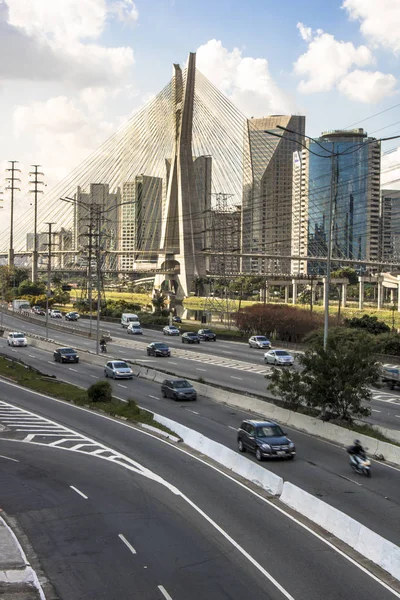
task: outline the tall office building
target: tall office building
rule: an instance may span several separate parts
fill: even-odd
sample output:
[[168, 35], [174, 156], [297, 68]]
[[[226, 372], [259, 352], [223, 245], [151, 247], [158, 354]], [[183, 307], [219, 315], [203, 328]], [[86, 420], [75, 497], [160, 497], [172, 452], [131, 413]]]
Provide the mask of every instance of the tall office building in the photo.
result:
[[400, 190], [381, 190], [380, 221], [380, 244], [381, 248], [379, 260], [386, 263], [392, 263], [397, 269], [400, 262]]
[[90, 242], [89, 231], [93, 232], [92, 243], [93, 249], [97, 244], [97, 236], [100, 229], [100, 242], [103, 258], [103, 269], [117, 269], [118, 260], [117, 255], [111, 252], [118, 249], [118, 240], [119, 206], [121, 202], [119, 189], [114, 193], [110, 193], [108, 184], [91, 183], [88, 191], [84, 191], [79, 185], [74, 196], [75, 200], [74, 209], [73, 246], [77, 251], [84, 251], [87, 255]]
[[122, 187], [122, 196], [119, 249], [127, 253], [120, 256], [120, 270], [134, 270], [138, 263], [145, 264], [156, 263], [160, 244], [161, 224], [162, 180], [161, 178], [147, 176], [142, 174], [135, 177], [134, 181], [124, 183]]
[[[335, 261], [335, 267], [340, 266], [340, 259], [351, 259], [363, 261], [379, 261], [380, 254], [380, 143], [373, 138], [369, 138], [363, 129], [325, 132], [316, 141], [306, 140], [306, 150], [294, 152], [293, 167], [293, 182], [292, 255], [300, 257], [292, 262], [292, 274], [316, 274], [323, 275], [326, 271], [326, 262], [305, 260], [301, 257], [327, 257], [330, 215], [332, 215], [331, 231], [332, 257]], [[360, 271], [366, 271], [365, 267], [360, 267]], [[369, 271], [377, 270], [372, 266]]]
[[[244, 152], [244, 181], [242, 211], [242, 253], [265, 253], [270, 258], [242, 257], [242, 271], [257, 274], [284, 274], [290, 272], [290, 259], [291, 249], [292, 218], [293, 154], [299, 147], [299, 143], [304, 141], [305, 116], [284, 116], [280, 115], [248, 120], [248, 142], [246, 137]], [[289, 132], [278, 128], [280, 127], [292, 130]]]
[[241, 207], [225, 207], [221, 201], [218, 202], [218, 194], [217, 196], [217, 206], [210, 211], [210, 237], [209, 242], [212, 250], [218, 253], [210, 256], [209, 269], [212, 274], [223, 277], [230, 274], [235, 274], [239, 272], [240, 268], [240, 259], [238, 255], [240, 251], [241, 235]]

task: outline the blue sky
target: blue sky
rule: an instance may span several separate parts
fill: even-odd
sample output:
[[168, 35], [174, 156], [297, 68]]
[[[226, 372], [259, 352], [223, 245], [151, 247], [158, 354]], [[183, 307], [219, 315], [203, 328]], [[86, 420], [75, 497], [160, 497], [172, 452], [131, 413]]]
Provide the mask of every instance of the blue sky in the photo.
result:
[[[25, 175], [31, 163], [41, 163], [51, 186], [98, 146], [140, 106], [167, 83], [171, 75], [173, 62], [184, 63], [189, 51], [198, 51], [198, 67], [249, 116], [293, 112], [307, 115], [307, 134], [317, 136], [324, 130], [346, 127], [356, 122], [378, 136], [400, 134], [400, 107], [382, 112], [400, 102], [400, 71], [398, 57], [400, 50], [400, 1], [395, 0], [248, 0], [244, 3], [236, 0], [63, 0], [59, 6], [52, 0], [0, 0], [0, 108], [2, 116], [2, 137], [0, 141], [0, 165], [3, 170], [7, 160], [19, 158]], [[389, 159], [394, 164], [400, 163], [400, 153], [396, 151]], [[400, 145], [393, 142], [384, 148]]]

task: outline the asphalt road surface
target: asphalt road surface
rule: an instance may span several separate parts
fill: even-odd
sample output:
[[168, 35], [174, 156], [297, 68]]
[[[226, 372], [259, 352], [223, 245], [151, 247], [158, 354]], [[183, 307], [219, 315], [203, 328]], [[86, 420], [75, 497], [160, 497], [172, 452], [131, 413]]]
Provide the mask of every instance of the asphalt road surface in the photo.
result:
[[[60, 431], [58, 435], [76, 435], [75, 441], [91, 439], [92, 445], [70, 447], [68, 451], [55, 444], [46, 427], [57, 428], [56, 422], [48, 426], [41, 418], [37, 427], [38, 445], [21, 441], [26, 434], [16, 428], [2, 433], [11, 439], [0, 439], [0, 477], [3, 508], [17, 519], [27, 534], [48, 576], [63, 600], [97, 599], [171, 600], [240, 600], [251, 597], [273, 600], [339, 600], [356, 597], [372, 600], [388, 600], [400, 596], [285, 513], [273, 502], [188, 454], [182, 449], [132, 427], [61, 402], [56, 402], [14, 387], [9, 402], [1, 402], [0, 413], [19, 413], [12, 407], [29, 404], [30, 420], [51, 411], [60, 425], [69, 428], [69, 433]], [[94, 454], [94, 448], [102, 444], [103, 459]]]
[[[282, 460], [263, 462], [265, 467], [343, 511], [389, 540], [400, 545], [400, 503], [398, 491], [400, 487], [400, 468], [373, 461], [371, 479], [355, 475], [350, 468], [347, 455], [343, 448], [290, 428], [284, 427], [296, 445], [298, 453], [295, 462]], [[236, 449], [236, 430], [243, 418], [255, 417], [247, 412], [225, 406], [202, 397], [195, 403], [180, 403], [161, 398], [160, 385], [143, 379], [136, 378], [129, 381], [111, 381], [116, 396], [124, 399], [133, 398], [143, 407], [181, 423], [232, 449]], [[7, 348], [5, 340], [0, 340], [0, 350], [8, 355], [21, 358], [27, 363], [46, 373], [86, 388], [92, 383], [103, 377], [102, 367], [83, 362], [73, 365], [54, 363], [50, 352], [33, 348]], [[48, 418], [58, 420], [59, 403], [49, 400], [36, 400], [39, 413]], [[14, 388], [0, 381], [0, 398], [8, 399]], [[19, 406], [29, 409], [32, 402], [31, 394], [19, 394]], [[256, 460], [252, 455], [246, 454], [248, 460]], [[65, 408], [64, 418], [70, 413]], [[72, 421], [69, 426], [74, 427], [76, 422]], [[96, 437], [96, 430], [91, 434]]]
[[[165, 336], [159, 331], [144, 329], [144, 336], [130, 336], [120, 325], [103, 322], [102, 330], [110, 331], [114, 341], [109, 344], [109, 352], [150, 365], [164, 365], [179, 376], [197, 378], [201, 377], [208, 383], [225, 386], [243, 392], [264, 395], [267, 388], [265, 375], [272, 372], [272, 367], [263, 363], [264, 350], [250, 349], [247, 343], [226, 341], [204, 342], [197, 344], [182, 344], [180, 337]], [[372, 412], [367, 421], [392, 429], [400, 429], [400, 390], [390, 391], [384, 388], [373, 391], [373, 399], [370, 405]], [[72, 334], [75, 331], [88, 330], [88, 320], [84, 319], [70, 325], [71, 333], [56, 329], [60, 324], [65, 325], [65, 320], [49, 319], [53, 328], [49, 330], [49, 336], [64, 345], [71, 345], [95, 351], [95, 340]], [[7, 326], [44, 336], [44, 317], [40, 317], [33, 322], [26, 322], [11, 314], [3, 315], [3, 321]], [[146, 345], [153, 341], [165, 341], [171, 348], [171, 359], [146, 358]]]

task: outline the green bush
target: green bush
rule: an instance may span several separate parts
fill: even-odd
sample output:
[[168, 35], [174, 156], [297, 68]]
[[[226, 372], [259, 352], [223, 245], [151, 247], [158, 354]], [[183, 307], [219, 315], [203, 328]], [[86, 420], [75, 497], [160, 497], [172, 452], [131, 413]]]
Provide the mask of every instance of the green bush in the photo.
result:
[[376, 336], [376, 353], [381, 354], [397, 355], [398, 357], [400, 354], [400, 335], [396, 333], [385, 333], [380, 335]]
[[87, 391], [89, 400], [92, 402], [112, 402], [112, 387], [109, 382], [104, 380], [100, 380], [90, 386]]
[[168, 317], [156, 315], [152, 313], [140, 313], [138, 316], [141, 324], [144, 325], [149, 325], [164, 326], [169, 324], [169, 319]]
[[390, 328], [384, 321], [379, 321], [377, 317], [365, 314], [361, 318], [355, 317], [349, 319], [345, 319], [344, 323], [348, 328], [362, 329], [366, 331], [371, 334], [376, 335], [390, 332]]

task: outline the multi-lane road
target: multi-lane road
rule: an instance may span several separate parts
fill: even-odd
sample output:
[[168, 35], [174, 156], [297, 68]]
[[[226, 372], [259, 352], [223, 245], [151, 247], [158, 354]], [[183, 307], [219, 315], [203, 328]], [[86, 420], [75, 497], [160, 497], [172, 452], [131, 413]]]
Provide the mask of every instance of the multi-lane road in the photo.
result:
[[278, 504], [188, 453], [182, 448], [129, 425], [83, 409], [33, 393], [6, 382], [0, 382], [0, 417], [9, 424], [0, 436], [0, 483], [2, 491], [1, 507], [16, 518], [28, 536], [45, 572], [62, 600], [131, 598], [135, 600], [222, 600], [255, 597], [267, 600], [342, 600], [353, 596], [373, 600], [389, 600], [400, 595], [289, 514]]
[[[400, 510], [398, 492], [400, 481], [400, 469], [383, 463], [373, 462], [373, 476], [371, 480], [354, 476], [349, 467], [346, 453], [342, 448], [297, 431], [286, 428], [297, 446], [298, 456], [294, 463], [284, 461], [263, 463], [269, 469], [350, 515], [394, 543], [400, 544], [400, 531], [399, 524]], [[200, 397], [196, 404], [182, 404], [162, 399], [159, 385], [146, 380], [136, 379], [132, 381], [112, 382], [116, 395], [124, 399], [132, 397], [142, 406], [182, 423], [231, 448], [236, 449], [236, 438], [235, 431], [242, 419], [250, 416], [246, 412], [224, 406]], [[0, 350], [22, 358], [29, 364], [72, 383], [86, 387], [102, 376], [102, 368], [83, 361], [77, 365], [62, 365], [54, 363], [50, 352], [33, 348], [12, 349], [7, 347], [5, 340], [0, 340]], [[63, 344], [93, 345], [93, 341], [59, 332], [53, 335]], [[147, 362], [142, 349], [129, 348], [125, 346], [110, 344], [109, 349], [114, 354], [128, 352], [130, 357], [141, 356]], [[192, 375], [197, 361], [182, 359], [182, 364], [186, 365], [185, 375]], [[206, 352], [218, 347], [218, 343], [199, 344]], [[43, 416], [56, 419], [57, 415], [52, 413], [51, 404], [46, 403], [47, 411]], [[235, 373], [233, 369], [219, 367], [219, 373]], [[32, 325], [17, 321], [18, 325], [26, 330]], [[131, 340], [130, 335], [128, 344], [144, 344], [144, 341]], [[164, 359], [154, 359], [154, 364], [168, 364]], [[251, 351], [243, 345], [243, 353], [254, 354], [258, 351]], [[128, 336], [125, 331], [118, 330], [125, 340]], [[177, 349], [181, 349], [180, 342], [175, 341]], [[153, 336], [157, 334], [146, 333], [145, 338]], [[185, 352], [190, 353], [192, 349], [185, 346]], [[29, 399], [22, 407], [29, 408]], [[8, 397], [3, 389], [2, 398]], [[220, 342], [226, 347], [230, 347], [228, 343]], [[175, 362], [175, 358], [171, 356], [171, 362]], [[7, 321], [11, 322], [11, 318], [6, 316]], [[248, 455], [248, 460], [255, 460]]]
[[[153, 366], [159, 366], [182, 376], [197, 378], [202, 378], [209, 383], [219, 385], [252, 394], [265, 395], [268, 384], [264, 376], [272, 371], [271, 367], [263, 363], [264, 351], [249, 348], [247, 343], [218, 340], [217, 342], [205, 342], [198, 345], [182, 344], [180, 337], [164, 336], [161, 331], [144, 329], [144, 336], [131, 336], [118, 324], [104, 322], [101, 329], [110, 331], [114, 341], [108, 348], [114, 353]], [[370, 405], [372, 413], [368, 421], [391, 429], [398, 429], [400, 425], [400, 390], [390, 391], [383, 388], [373, 391], [373, 399]], [[70, 326], [71, 334], [60, 332], [56, 327], [61, 324], [58, 320], [50, 320], [52, 326], [49, 335], [64, 344], [78, 345], [82, 348], [95, 350], [95, 341], [81, 336], [71, 335], [75, 331], [88, 331], [89, 323], [87, 319], [82, 319]], [[21, 328], [27, 332], [44, 335], [44, 317], [40, 317], [31, 322], [27, 322], [7, 314], [3, 316], [4, 323], [11, 327]], [[171, 347], [172, 355], [169, 359], [147, 358], [145, 348], [152, 341], [164, 341]]]

